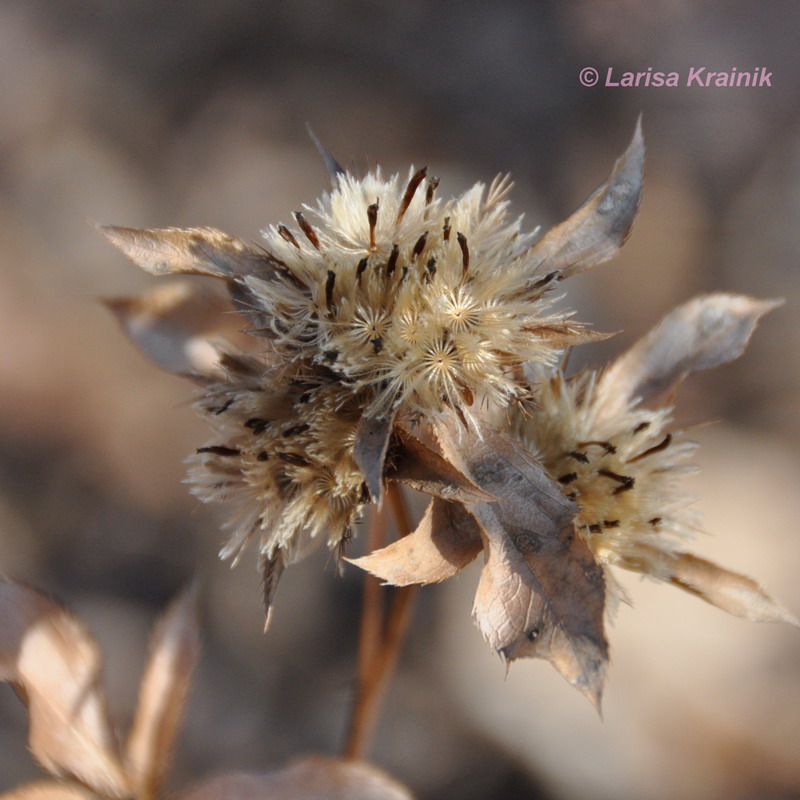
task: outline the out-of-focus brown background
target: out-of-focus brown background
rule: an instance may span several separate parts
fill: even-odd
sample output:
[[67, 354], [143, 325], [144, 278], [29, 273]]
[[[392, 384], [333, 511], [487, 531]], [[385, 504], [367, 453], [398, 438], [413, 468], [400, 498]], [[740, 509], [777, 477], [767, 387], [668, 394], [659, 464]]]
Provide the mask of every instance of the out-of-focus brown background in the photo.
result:
[[[204, 651], [173, 775], [174, 786], [223, 769], [267, 770], [308, 751], [333, 752], [340, 745], [352, 690], [360, 579], [354, 568], [338, 579], [323, 552], [284, 575], [272, 630], [264, 637], [253, 558], [232, 571], [216, 559], [223, 513], [196, 503], [182, 487], [182, 458], [207, 438], [188, 405], [192, 387], [153, 368], [127, 343], [98, 299], [142, 290], [151, 281], [101, 239], [86, 220], [136, 226], [213, 225], [248, 239], [319, 195], [328, 179], [304, 128], [308, 121], [341, 161], [360, 167], [380, 162], [388, 172], [427, 163], [447, 194], [510, 170], [516, 182], [512, 201], [531, 226], [559, 221], [605, 177], [643, 111], [648, 153], [645, 198], [633, 234], [619, 258], [569, 282], [570, 304], [600, 329], [623, 331], [610, 342], [582, 349], [577, 363], [600, 362], [629, 343], [675, 304], [698, 292], [720, 288], [788, 300], [762, 324], [745, 358], [683, 388], [681, 421], [720, 420], [697, 430], [703, 473], [692, 478], [710, 536], [700, 538], [697, 551], [761, 579], [795, 611], [800, 611], [800, 348], [798, 258], [800, 251], [800, 6], [795, 2], [510, 2], [334, 2], [50, 0], [6, 1], [0, 14], [0, 572], [55, 593], [84, 615], [107, 650], [106, 678], [119, 724], [129, 722], [150, 623], [195, 572], [203, 577]], [[611, 632], [613, 659], [601, 723], [587, 703], [542, 662], [517, 663], [507, 677], [470, 622], [476, 571], [422, 591], [410, 642], [379, 730], [373, 757], [425, 798], [728, 798], [800, 798], [800, 634], [787, 626], [755, 626], [731, 618], [671, 588], [625, 579], [637, 607], [623, 607]], [[765, 68], [773, 73], [772, 88], [583, 88], [577, 74], [584, 66], [620, 71]], [[23, 709], [8, 687], [0, 687], [0, 790], [39, 773], [25, 752]]]

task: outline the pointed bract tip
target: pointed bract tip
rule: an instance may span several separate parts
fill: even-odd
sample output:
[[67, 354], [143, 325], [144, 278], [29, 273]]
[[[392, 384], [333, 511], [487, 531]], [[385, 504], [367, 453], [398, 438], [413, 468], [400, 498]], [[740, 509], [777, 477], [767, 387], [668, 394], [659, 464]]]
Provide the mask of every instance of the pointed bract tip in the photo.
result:
[[337, 160], [327, 149], [321, 142], [315, 134], [309, 123], [305, 123], [308, 134], [323, 160], [325, 166], [331, 177], [334, 181], [340, 176], [346, 174], [346, 171]]

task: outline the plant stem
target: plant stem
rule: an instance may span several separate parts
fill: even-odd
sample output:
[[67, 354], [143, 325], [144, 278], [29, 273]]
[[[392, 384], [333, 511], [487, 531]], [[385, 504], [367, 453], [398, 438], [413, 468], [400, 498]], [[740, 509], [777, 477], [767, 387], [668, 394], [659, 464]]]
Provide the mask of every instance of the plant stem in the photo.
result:
[[[373, 576], [366, 574], [363, 595], [364, 600], [360, 632], [357, 691], [343, 754], [346, 759], [364, 759], [374, 731], [383, 697], [398, 660], [410, 619], [413, 599], [417, 586], [393, 588], [392, 601], [381, 631], [379, 623], [382, 616], [384, 591]], [[409, 534], [412, 528], [402, 489], [398, 484], [392, 482], [386, 490], [398, 538]], [[374, 538], [380, 537], [380, 526], [385, 526], [380, 511], [371, 527], [379, 529]], [[372, 549], [373, 534], [371, 529], [368, 544]]]

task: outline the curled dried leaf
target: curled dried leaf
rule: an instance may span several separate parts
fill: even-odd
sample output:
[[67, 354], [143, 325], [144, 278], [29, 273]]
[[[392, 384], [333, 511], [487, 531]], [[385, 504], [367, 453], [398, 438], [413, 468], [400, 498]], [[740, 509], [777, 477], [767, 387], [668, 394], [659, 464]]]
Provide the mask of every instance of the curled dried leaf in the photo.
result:
[[625, 152], [617, 161], [607, 182], [594, 192], [572, 216], [549, 231], [533, 247], [532, 254], [540, 258], [545, 272], [558, 271], [562, 278], [586, 270], [613, 257], [626, 240], [640, 204], [644, 175], [644, 160], [645, 150], [640, 118], [631, 142]]
[[762, 586], [749, 577], [726, 569], [709, 561], [688, 553], [679, 553], [668, 565], [671, 573], [669, 580], [675, 585], [719, 608], [733, 615], [754, 622], [786, 622], [800, 627], [797, 617], [778, 603]]
[[106, 225], [98, 227], [108, 240], [140, 267], [155, 275], [176, 274], [195, 274], [230, 280], [240, 275], [252, 275], [266, 278], [274, 273], [274, 262], [268, 254], [249, 247], [238, 239], [214, 228], [207, 227], [191, 228], [138, 229]]
[[7, 581], [0, 581], [0, 678], [14, 685], [27, 705], [29, 714], [29, 746], [36, 759], [53, 775], [77, 780], [98, 793], [110, 798], [130, 796], [130, 788], [119, 759], [107, 712], [105, 698], [100, 684], [101, 654], [94, 640], [78, 618], [57, 603], [30, 589]]
[[347, 761], [312, 755], [281, 770], [265, 775], [238, 773], [217, 777], [201, 785], [182, 797], [182, 800], [414, 800], [411, 792], [384, 772], [369, 764], [356, 761]]
[[229, 303], [201, 287], [185, 282], [174, 282], [158, 286], [135, 297], [106, 300], [106, 304], [115, 315], [128, 336], [151, 361], [169, 372], [191, 376], [222, 377], [225, 373], [218, 350], [213, 341], [221, 336], [235, 336], [241, 326]]
[[678, 307], [664, 317], [658, 325], [613, 363], [601, 376], [599, 390], [609, 399], [603, 413], [614, 415], [621, 404], [631, 404], [666, 392], [692, 373], [724, 364], [739, 357], [744, 350], [761, 317], [766, 313], [782, 304], [782, 300], [758, 300], [744, 295], [715, 293], [696, 297]]
[[176, 600], [160, 620], [153, 634], [150, 654], [141, 683], [137, 707], [126, 749], [126, 766], [137, 797], [156, 797], [169, 762], [196, 661], [199, 647], [199, 635], [195, 610], [196, 599], [194, 591], [190, 590]]
[[490, 495], [482, 490], [452, 463], [401, 426], [396, 427], [396, 446], [392, 448], [391, 459], [387, 462], [385, 476], [389, 480], [398, 481], [427, 494], [453, 501], [478, 501], [495, 499]]
[[474, 606], [475, 619], [489, 644], [508, 661], [522, 657], [545, 658], [574, 686], [599, 707], [608, 654], [604, 628], [605, 587], [603, 573], [583, 539], [573, 530], [576, 508], [525, 447], [485, 423], [478, 423], [478, 432], [460, 430], [452, 422], [440, 425], [438, 432], [445, 455], [455, 461], [461, 458], [467, 472], [480, 487], [497, 497], [497, 501], [467, 505], [482, 530], [485, 558]]
[[350, 561], [391, 585], [401, 586], [439, 582], [452, 576], [473, 561], [482, 549], [481, 532], [473, 516], [459, 503], [450, 503], [435, 497], [428, 506], [417, 528], [410, 534], [364, 557]]

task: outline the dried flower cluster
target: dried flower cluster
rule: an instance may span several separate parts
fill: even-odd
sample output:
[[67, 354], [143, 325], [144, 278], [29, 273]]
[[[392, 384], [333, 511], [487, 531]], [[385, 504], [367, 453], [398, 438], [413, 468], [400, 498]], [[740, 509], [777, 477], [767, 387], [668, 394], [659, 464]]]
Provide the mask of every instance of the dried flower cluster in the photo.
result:
[[671, 408], [659, 401], [689, 373], [729, 361], [741, 353], [762, 314], [775, 304], [723, 293], [697, 298], [673, 312], [641, 342], [604, 371], [568, 378], [556, 364], [562, 349], [599, 337], [554, 306], [553, 290], [563, 279], [612, 257], [625, 241], [640, 202], [645, 148], [639, 127], [605, 183], [571, 217], [542, 236], [523, 232], [520, 219], [509, 219], [506, 179], [446, 201], [437, 196], [438, 180], [412, 168], [406, 181], [374, 172], [359, 180], [328, 157], [334, 187], [316, 205], [295, 213], [295, 225], [269, 227], [262, 247], [253, 247], [213, 229], [102, 229], [137, 264], [154, 274], [194, 273], [224, 280], [235, 315], [220, 314], [217, 303], [199, 292], [168, 284], [141, 298], [111, 303], [129, 334], [158, 363], [203, 385], [199, 406], [217, 435], [193, 457], [189, 480], [201, 500], [235, 504], [233, 532], [221, 554], [237, 557], [250, 538], [259, 537], [268, 607], [281, 569], [322, 537], [338, 549], [346, 542], [364, 504], [380, 498], [385, 481], [404, 482], [433, 496], [415, 533], [355, 562], [396, 586], [437, 581], [452, 575], [482, 552], [486, 557], [473, 613], [490, 645], [510, 660], [524, 655], [546, 658], [593, 701], [599, 699], [607, 656], [604, 621], [611, 564], [673, 582], [734, 613], [754, 619], [792, 619], [757, 584], [687, 554], [682, 549], [696, 525], [678, 481], [695, 446], [670, 430]]

